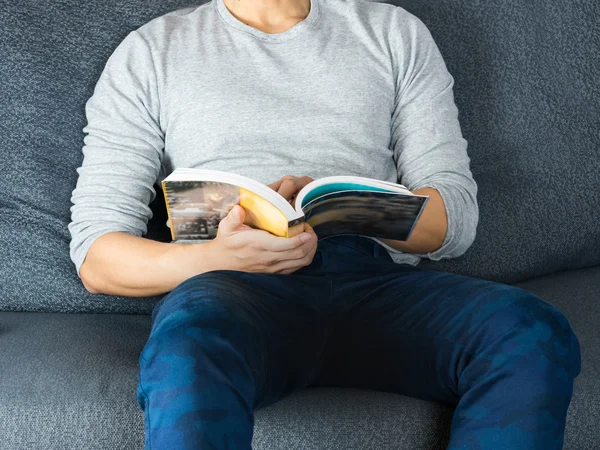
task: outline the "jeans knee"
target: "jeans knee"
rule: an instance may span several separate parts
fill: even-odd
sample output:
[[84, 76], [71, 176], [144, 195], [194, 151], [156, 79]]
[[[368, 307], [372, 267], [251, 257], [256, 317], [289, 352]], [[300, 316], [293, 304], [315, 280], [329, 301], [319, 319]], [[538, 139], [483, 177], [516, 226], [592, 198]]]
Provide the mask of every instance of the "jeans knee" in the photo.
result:
[[537, 369], [545, 368], [552, 371], [565, 370], [565, 379], [569, 382], [579, 374], [581, 365], [579, 342], [566, 317], [555, 307], [534, 294], [519, 288], [513, 288], [511, 292], [511, 301], [505, 306], [490, 316], [487, 325], [489, 329], [493, 330], [489, 335], [490, 341], [498, 341], [503, 351], [516, 357], [537, 359]]
[[254, 332], [251, 316], [243, 300], [248, 289], [238, 278], [234, 272], [222, 271], [215, 271], [193, 277], [183, 282], [167, 295], [154, 309], [151, 333], [142, 355], [143, 360], [151, 355], [155, 356], [163, 350], [183, 353], [193, 351], [187, 346], [195, 346], [199, 342], [207, 346], [214, 346], [216, 342], [239, 346], [246, 342], [252, 342], [251, 338]]

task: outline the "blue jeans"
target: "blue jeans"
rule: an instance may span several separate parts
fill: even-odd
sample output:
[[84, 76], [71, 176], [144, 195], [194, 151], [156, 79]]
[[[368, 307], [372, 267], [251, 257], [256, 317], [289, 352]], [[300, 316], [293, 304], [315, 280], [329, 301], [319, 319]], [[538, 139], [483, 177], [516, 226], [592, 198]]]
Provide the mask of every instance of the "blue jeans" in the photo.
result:
[[394, 263], [382, 246], [366, 238], [345, 236], [321, 241], [312, 264], [290, 275], [256, 274], [233, 271], [214, 271], [188, 279], [163, 298], [153, 311], [151, 335], [140, 357], [138, 402], [145, 414], [146, 449], [250, 449], [253, 432], [253, 412], [297, 390], [311, 386], [336, 386], [381, 390], [427, 399], [455, 406], [449, 449], [562, 449], [566, 414], [572, 394], [573, 380], [580, 371], [580, 346], [566, 318], [553, 306], [525, 290], [500, 283]]

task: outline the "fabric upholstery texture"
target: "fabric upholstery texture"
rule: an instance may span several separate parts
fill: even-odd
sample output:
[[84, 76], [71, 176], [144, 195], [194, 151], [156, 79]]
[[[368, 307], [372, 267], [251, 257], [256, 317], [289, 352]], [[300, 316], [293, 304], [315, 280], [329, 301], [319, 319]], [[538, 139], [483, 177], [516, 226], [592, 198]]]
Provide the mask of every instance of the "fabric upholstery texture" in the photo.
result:
[[[0, 450], [28, 449], [33, 450], [86, 448], [93, 449], [134, 450], [143, 446], [143, 421], [136, 402], [138, 358], [150, 331], [150, 317], [145, 315], [30, 313], [0, 312], [0, 426]], [[271, 406], [258, 411], [256, 417], [254, 448], [258, 450], [279, 450], [288, 448], [317, 449], [443, 449], [448, 438], [452, 409], [442, 405], [382, 392], [345, 389], [314, 388], [300, 391]], [[600, 335], [596, 321], [600, 314], [600, 267], [565, 272], [516, 284], [538, 295], [563, 311], [579, 337], [582, 351], [582, 372], [575, 381], [575, 390], [568, 416], [564, 449], [569, 450], [594, 449], [600, 441], [600, 385], [597, 380], [600, 372]]]
[[[429, 27], [455, 80], [455, 96], [474, 174], [479, 187], [480, 221], [476, 241], [463, 257], [438, 262], [424, 261], [423, 266], [510, 283], [561, 270], [600, 264], [600, 228], [595, 219], [600, 206], [598, 162], [600, 158], [600, 37], [596, 31], [600, 5], [596, 0], [575, 0], [559, 5], [544, 1], [508, 2], [453, 0], [428, 1], [398, 0], [394, 3], [417, 15]], [[83, 288], [68, 255], [70, 199], [82, 158], [84, 107], [107, 59], [128, 32], [157, 16], [192, 3], [184, 0], [63, 1], [7, 2], [0, 10], [0, 123], [2, 175], [0, 190], [0, 310], [22, 311], [149, 313], [157, 298], [138, 299], [91, 295]], [[164, 223], [164, 207], [159, 196], [154, 209], [158, 214], [150, 224], [149, 238], [168, 240]]]

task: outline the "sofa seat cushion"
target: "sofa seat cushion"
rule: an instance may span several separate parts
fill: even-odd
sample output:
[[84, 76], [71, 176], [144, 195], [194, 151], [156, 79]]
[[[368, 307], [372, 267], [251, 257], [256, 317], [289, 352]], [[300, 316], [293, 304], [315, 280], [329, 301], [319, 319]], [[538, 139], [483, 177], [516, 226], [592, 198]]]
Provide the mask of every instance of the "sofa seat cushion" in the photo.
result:
[[[130, 450], [143, 448], [143, 419], [136, 402], [138, 358], [150, 330], [150, 317], [146, 315], [78, 314], [19, 312], [0, 312], [0, 428], [2, 435], [0, 449], [125, 449]], [[443, 449], [447, 441], [452, 410], [441, 405], [389, 393], [359, 390], [320, 388], [303, 390], [257, 412], [254, 448], [261, 450], [279, 450], [285, 448], [321, 449], [357, 448], [364, 449]], [[569, 319], [581, 342], [583, 359], [582, 372], [576, 381], [574, 398], [569, 412], [565, 449], [593, 448], [600, 440], [600, 386], [597, 381], [600, 370], [600, 334], [596, 323], [600, 313], [600, 266], [548, 276], [518, 284], [559, 307]]]
[[[143, 416], [136, 403], [138, 358], [150, 331], [150, 317], [145, 315], [81, 314], [21, 312], [0, 312], [0, 428], [3, 432], [0, 449], [109, 449], [133, 450], [143, 448]], [[384, 393], [338, 389], [307, 389], [257, 413], [255, 449], [312, 448], [338, 448], [349, 439], [366, 443], [359, 448], [416, 448], [423, 444], [427, 448], [440, 448], [446, 442], [452, 409], [420, 400]]]

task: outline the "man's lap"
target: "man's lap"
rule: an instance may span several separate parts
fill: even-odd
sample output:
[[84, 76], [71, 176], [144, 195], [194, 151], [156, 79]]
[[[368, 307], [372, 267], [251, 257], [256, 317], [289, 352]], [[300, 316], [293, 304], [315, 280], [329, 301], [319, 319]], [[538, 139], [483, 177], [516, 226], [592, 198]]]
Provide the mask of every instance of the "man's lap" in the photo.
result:
[[[214, 305], [221, 306], [234, 317], [228, 326], [249, 322], [249, 339], [257, 340], [268, 355], [263, 367], [262, 390], [256, 406], [266, 406], [291, 390], [313, 385], [332, 385], [387, 390], [455, 404], [460, 396], [460, 367], [449, 366], [464, 364], [471, 355], [495, 336], [501, 336], [512, 328], [533, 326], [531, 321], [540, 320], [565, 328], [566, 319], [551, 306], [528, 292], [508, 285], [450, 273], [423, 270], [413, 266], [395, 264], [380, 245], [364, 238], [333, 239], [321, 246], [312, 265], [291, 275], [254, 274], [230, 271], [219, 271], [194, 277], [176, 288], [155, 311], [155, 318], [172, 314], [182, 306], [172, 300], [196, 296], [201, 303], [196, 314], [209, 314]], [[292, 378], [293, 386], [285, 378]]]

